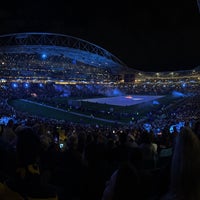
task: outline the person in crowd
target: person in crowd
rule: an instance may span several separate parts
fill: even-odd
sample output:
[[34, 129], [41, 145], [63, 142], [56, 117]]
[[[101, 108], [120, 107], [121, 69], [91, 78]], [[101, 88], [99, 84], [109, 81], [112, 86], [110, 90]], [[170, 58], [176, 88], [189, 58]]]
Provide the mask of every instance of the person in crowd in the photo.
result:
[[110, 178], [110, 179], [107, 183], [102, 195], [102, 199], [100, 200], [122, 200], [127, 199], [125, 200], [132, 199], [140, 200], [142, 199], [142, 195], [140, 189], [140, 180], [139, 175], [136, 168], [130, 162], [126, 162], [122, 164], [121, 164], [118, 169], [114, 171]]
[[33, 131], [31, 127], [25, 127], [18, 130], [16, 146], [16, 170], [13, 176], [8, 178], [5, 182], [1, 183], [0, 188], [0, 200], [21, 199], [35, 200], [39, 199], [58, 200], [58, 197], [56, 189], [47, 184], [45, 185], [41, 183], [40, 168], [39, 160], [40, 156], [41, 146], [39, 138]]
[[200, 156], [199, 158], [200, 152], [200, 143], [198, 138], [195, 134], [190, 127], [185, 127], [181, 129], [180, 134], [177, 135], [176, 140], [175, 146], [173, 154], [170, 172], [171, 176], [170, 177], [169, 191], [166, 194], [162, 196], [161, 200], [195, 200], [200, 199], [200, 178], [199, 180], [200, 174]]
[[130, 147], [134, 148], [138, 147], [138, 145], [135, 138], [133, 134], [129, 133], [127, 137], [127, 146]]
[[200, 139], [200, 120], [199, 120], [195, 122], [193, 129], [194, 133], [196, 134], [199, 139]]
[[157, 146], [154, 142], [153, 140], [153, 136], [152, 134], [145, 131], [142, 133], [142, 137], [141, 144], [139, 146], [141, 149], [143, 154], [143, 158], [145, 165], [145, 167], [150, 169], [150, 168], [154, 169], [156, 165], [157, 153]]
[[197, 0], [197, 3], [199, 12], [200, 14], [200, 0]]
[[11, 146], [15, 146], [16, 138], [16, 134], [14, 130], [14, 123], [13, 119], [9, 119], [7, 124], [4, 128], [2, 133], [2, 137], [3, 141], [7, 143], [7, 144]]

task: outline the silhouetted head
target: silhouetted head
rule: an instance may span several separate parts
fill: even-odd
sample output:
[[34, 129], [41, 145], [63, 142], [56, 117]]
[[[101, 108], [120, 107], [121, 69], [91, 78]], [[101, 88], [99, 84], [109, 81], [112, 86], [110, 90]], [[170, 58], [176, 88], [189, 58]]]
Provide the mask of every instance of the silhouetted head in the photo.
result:
[[171, 191], [180, 197], [184, 199], [200, 199], [200, 178], [199, 180], [200, 174], [200, 142], [198, 138], [191, 128], [187, 127], [183, 127], [177, 137], [172, 161], [171, 172]]
[[21, 165], [25, 165], [32, 164], [36, 162], [39, 156], [41, 148], [39, 137], [35, 134], [32, 128], [28, 127], [22, 127], [18, 132], [16, 148], [17, 153], [17, 157], [18, 161]]
[[197, 3], [199, 11], [200, 13], [200, 0], [197, 0]]

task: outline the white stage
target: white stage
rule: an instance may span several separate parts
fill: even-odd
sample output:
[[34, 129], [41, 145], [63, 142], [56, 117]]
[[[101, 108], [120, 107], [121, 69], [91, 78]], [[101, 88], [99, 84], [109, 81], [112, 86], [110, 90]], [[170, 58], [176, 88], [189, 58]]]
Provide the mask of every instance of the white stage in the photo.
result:
[[77, 100], [80, 101], [84, 101], [96, 103], [106, 104], [120, 106], [129, 106], [142, 103], [145, 102], [153, 101], [163, 97], [164, 96], [153, 96], [135, 95], [128, 95], [126, 96], [119, 96], [111, 97], [99, 98], [81, 99]]

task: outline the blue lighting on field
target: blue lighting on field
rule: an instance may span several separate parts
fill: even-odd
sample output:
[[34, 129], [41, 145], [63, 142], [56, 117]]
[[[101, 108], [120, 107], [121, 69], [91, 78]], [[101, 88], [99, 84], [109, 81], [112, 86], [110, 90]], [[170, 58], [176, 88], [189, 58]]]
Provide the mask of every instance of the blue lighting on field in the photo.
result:
[[42, 88], [44, 87], [42, 83], [39, 83], [39, 87]]
[[18, 84], [16, 83], [12, 83], [12, 87], [15, 88], [19, 87], [18, 86]]
[[102, 93], [105, 95], [108, 96], [121, 96], [125, 94], [118, 89], [116, 88], [114, 89], [108, 89]]
[[76, 64], [76, 60], [74, 58], [72, 61], [72, 64]]
[[115, 88], [113, 91], [113, 95], [115, 96], [119, 96], [124, 94], [119, 90]]
[[186, 83], [182, 83], [182, 88], [185, 88], [186, 87]]
[[76, 85], [75, 87], [80, 90], [83, 88], [79, 85]]
[[25, 89], [29, 88], [29, 83], [24, 83], [24, 88], [27, 88]]
[[173, 91], [172, 94], [174, 97], [183, 97], [186, 96], [182, 93], [177, 91]]
[[156, 100], [154, 100], [153, 103], [153, 105], [159, 105], [160, 103]]
[[47, 58], [47, 54], [44, 53], [41, 55], [42, 59], [46, 59]]

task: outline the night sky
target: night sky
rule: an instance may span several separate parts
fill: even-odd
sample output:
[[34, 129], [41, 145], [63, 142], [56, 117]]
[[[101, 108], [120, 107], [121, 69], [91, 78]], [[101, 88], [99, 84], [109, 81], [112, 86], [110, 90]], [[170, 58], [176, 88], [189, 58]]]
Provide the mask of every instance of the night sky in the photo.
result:
[[15, 2], [6, 1], [0, 8], [0, 34], [4, 34], [24, 32], [47, 32], [64, 34], [69, 35], [83, 39], [95, 44], [107, 50], [116, 56], [128, 66], [137, 69], [147, 71], [158, 71], [177, 70], [192, 69], [200, 64], [200, 14], [196, 0], [171, 0], [163, 1], [157, 0], [141, 1], [130, 1], [122, 0], [118, 2], [110, 0], [92, 1], [60, 1], [62, 0], [51, 1], [43, 0], [39, 1], [35, 0], [23, 1], [19, 0]]

